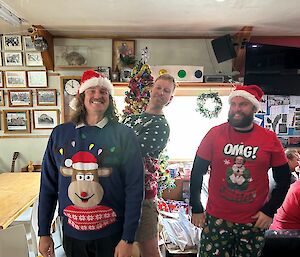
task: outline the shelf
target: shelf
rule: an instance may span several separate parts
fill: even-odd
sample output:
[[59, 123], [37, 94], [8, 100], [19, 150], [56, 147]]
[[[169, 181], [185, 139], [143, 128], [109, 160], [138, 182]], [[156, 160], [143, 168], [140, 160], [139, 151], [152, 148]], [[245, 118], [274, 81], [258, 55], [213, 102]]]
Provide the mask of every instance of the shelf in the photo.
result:
[[[228, 83], [211, 83], [189, 82], [178, 82], [178, 86], [175, 91], [175, 96], [196, 96], [202, 93], [207, 92], [214, 91], [218, 92], [220, 96], [229, 95], [233, 88], [236, 84]], [[117, 96], [121, 96], [125, 94], [125, 91], [128, 91], [128, 82], [113, 82], [113, 83], [115, 90], [115, 95]]]
[[[178, 86], [181, 87], [232, 87], [237, 84], [227, 83], [211, 83], [193, 82], [177, 82]], [[127, 87], [129, 83], [127, 82], [112, 82], [114, 86], [119, 87]]]
[[68, 70], [77, 69], [75, 70], [84, 69], [88, 69], [86, 70], [90, 69], [94, 69], [95, 67], [88, 66], [84, 65], [80, 66], [55, 66], [54, 70]]

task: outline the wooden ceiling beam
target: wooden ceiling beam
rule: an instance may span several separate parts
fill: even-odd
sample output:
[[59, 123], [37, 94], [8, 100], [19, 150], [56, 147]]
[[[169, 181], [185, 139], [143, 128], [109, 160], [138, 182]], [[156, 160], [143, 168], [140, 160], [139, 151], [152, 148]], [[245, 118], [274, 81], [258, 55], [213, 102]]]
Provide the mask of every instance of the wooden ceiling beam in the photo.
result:
[[237, 56], [236, 57], [233, 61], [233, 71], [239, 71], [241, 76], [243, 76], [244, 70], [245, 58], [245, 54], [246, 50], [244, 46], [245, 43], [250, 41], [251, 35], [253, 28], [252, 26], [245, 26], [237, 33], [233, 36], [233, 41], [234, 43]]
[[53, 70], [54, 72], [54, 45], [53, 38], [52, 34], [47, 31], [43, 26], [39, 25], [33, 25], [33, 30], [34, 30], [31, 36], [33, 37], [33, 38], [37, 36], [42, 37], [46, 40], [48, 45], [48, 49], [42, 52], [41, 53], [44, 65], [45, 66], [47, 70]]

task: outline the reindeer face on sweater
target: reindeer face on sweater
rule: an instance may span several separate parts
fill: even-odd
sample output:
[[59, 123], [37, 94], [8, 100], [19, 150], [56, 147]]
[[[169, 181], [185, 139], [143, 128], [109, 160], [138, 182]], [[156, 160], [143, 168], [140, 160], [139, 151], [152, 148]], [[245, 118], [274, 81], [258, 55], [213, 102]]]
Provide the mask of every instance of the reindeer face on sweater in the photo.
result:
[[97, 159], [89, 152], [81, 151], [74, 154], [72, 158], [65, 160], [65, 167], [60, 167], [60, 172], [65, 176], [71, 176], [71, 182], [68, 188], [68, 196], [74, 205], [67, 206], [64, 210], [64, 214], [68, 217], [68, 224], [78, 230], [99, 230], [115, 222], [116, 218], [116, 213], [110, 207], [99, 205], [101, 203], [104, 193], [101, 183], [101, 177], [110, 176], [112, 172], [112, 168], [98, 168]]
[[101, 201], [103, 197], [104, 192], [102, 187], [99, 181], [99, 177], [108, 176], [111, 174], [111, 169], [103, 168], [88, 171], [84, 170], [79, 170], [67, 168], [62, 168], [61, 171], [64, 176], [71, 176], [72, 178], [71, 182], [68, 189], [68, 195], [70, 199], [75, 206], [86, 208], [91, 207], [98, 205]]

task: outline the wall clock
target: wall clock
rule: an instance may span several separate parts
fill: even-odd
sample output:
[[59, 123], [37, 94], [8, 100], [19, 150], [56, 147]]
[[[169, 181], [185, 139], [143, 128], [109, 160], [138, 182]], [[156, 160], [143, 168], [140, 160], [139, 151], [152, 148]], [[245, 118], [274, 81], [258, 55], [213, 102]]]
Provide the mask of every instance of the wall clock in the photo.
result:
[[62, 76], [60, 77], [61, 91], [61, 103], [62, 117], [62, 121], [67, 123], [70, 119], [71, 112], [72, 110], [69, 106], [70, 101], [76, 96], [78, 88], [79, 88], [80, 84], [81, 76]]

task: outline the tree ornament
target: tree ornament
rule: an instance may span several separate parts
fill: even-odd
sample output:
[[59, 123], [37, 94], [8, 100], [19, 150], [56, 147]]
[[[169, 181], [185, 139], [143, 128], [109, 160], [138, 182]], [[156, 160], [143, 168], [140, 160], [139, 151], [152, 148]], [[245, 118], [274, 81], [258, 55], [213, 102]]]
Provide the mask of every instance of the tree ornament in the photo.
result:
[[197, 106], [196, 111], [201, 113], [205, 118], [209, 118], [210, 119], [218, 116], [222, 108], [222, 102], [218, 94], [219, 93], [203, 93], [197, 97]]

